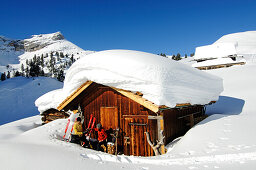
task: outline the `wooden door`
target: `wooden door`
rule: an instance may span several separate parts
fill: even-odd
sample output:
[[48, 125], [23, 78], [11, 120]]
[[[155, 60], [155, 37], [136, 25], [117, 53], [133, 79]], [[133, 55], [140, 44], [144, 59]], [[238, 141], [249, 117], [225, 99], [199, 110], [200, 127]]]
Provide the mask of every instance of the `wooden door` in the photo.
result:
[[124, 118], [124, 128], [125, 132], [124, 143], [124, 153], [125, 155], [144, 156], [150, 156], [148, 152], [148, 145], [144, 131], [145, 133], [147, 129], [147, 118], [145, 117], [134, 117], [132, 118]]
[[108, 129], [112, 128], [113, 129], [117, 129], [119, 127], [118, 124], [118, 109], [115, 107], [101, 107], [100, 110], [100, 117], [101, 123], [104, 128], [104, 129]]

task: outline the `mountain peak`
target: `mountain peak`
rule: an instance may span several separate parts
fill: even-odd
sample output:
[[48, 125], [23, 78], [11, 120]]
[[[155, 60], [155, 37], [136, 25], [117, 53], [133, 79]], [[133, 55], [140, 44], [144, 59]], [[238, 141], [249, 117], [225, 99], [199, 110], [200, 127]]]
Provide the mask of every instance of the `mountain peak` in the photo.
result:
[[43, 48], [56, 42], [56, 41], [60, 41], [65, 39], [61, 32], [54, 32], [56, 33], [46, 34], [32, 35], [32, 38], [28, 39], [25, 39], [24, 42], [25, 49], [26, 51], [30, 52], [42, 49]]

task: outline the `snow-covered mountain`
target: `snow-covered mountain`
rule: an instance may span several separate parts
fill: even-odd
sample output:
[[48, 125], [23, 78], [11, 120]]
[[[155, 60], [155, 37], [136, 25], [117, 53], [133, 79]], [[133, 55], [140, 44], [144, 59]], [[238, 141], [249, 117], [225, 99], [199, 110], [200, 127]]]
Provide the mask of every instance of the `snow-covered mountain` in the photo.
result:
[[0, 72], [4, 72], [7, 68], [5, 67], [9, 64], [19, 64], [19, 60], [18, 56], [22, 55], [25, 52], [24, 47], [24, 41], [22, 40], [16, 40], [7, 38], [3, 36], [0, 36]]
[[82, 56], [89, 54], [94, 52], [92, 51], [86, 51], [65, 39], [63, 35], [59, 32], [48, 34], [33, 35], [32, 38], [27, 39], [23, 40], [13, 40], [2, 37], [0, 37], [0, 72], [5, 72], [13, 70], [17, 70], [21, 71], [21, 65], [23, 64], [25, 69], [28, 64], [28, 62], [34, 58], [43, 57], [44, 63], [41, 67], [46, 73], [51, 71], [46, 68], [49, 63], [51, 57], [53, 57], [55, 61], [54, 64], [59, 67], [62, 65], [62, 69], [66, 70], [65, 69], [70, 66], [71, 60], [76, 60]]

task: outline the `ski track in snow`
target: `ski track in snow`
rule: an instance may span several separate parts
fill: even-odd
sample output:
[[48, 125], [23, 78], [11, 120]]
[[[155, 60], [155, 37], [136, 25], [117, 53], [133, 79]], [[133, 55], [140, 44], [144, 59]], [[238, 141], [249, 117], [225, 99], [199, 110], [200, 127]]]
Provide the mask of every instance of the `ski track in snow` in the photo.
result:
[[85, 159], [90, 159], [103, 162], [106, 161], [106, 162], [125, 163], [147, 164], [158, 165], [193, 165], [197, 164], [197, 165], [201, 164], [218, 163], [218, 164], [227, 162], [236, 163], [234, 162], [240, 163], [244, 163], [248, 161], [255, 161], [256, 159], [256, 152], [250, 152], [252, 153], [248, 153], [228, 154], [219, 155], [203, 156], [194, 157], [180, 158], [170, 158], [152, 159], [152, 157], [148, 158], [144, 158], [129, 156], [117, 156], [106, 154], [100, 153], [102, 154], [84, 154], [86, 153], [79, 154]]

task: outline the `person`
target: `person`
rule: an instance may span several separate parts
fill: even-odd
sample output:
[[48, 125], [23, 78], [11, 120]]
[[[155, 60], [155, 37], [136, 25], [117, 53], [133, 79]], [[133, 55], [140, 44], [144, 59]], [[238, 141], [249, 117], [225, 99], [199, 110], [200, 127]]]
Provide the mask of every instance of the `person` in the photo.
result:
[[101, 149], [101, 145], [104, 145], [107, 149], [107, 134], [104, 129], [103, 129], [101, 124], [99, 122], [96, 126], [95, 130], [98, 134], [98, 140], [97, 147], [97, 151], [100, 151]]
[[78, 139], [81, 141], [79, 141], [81, 145], [82, 146], [86, 146], [86, 143], [89, 141], [87, 141], [85, 136], [83, 132], [83, 126], [81, 122], [81, 118], [79, 117], [78, 116], [75, 122], [73, 127], [74, 133], [74, 135], [78, 136]]

